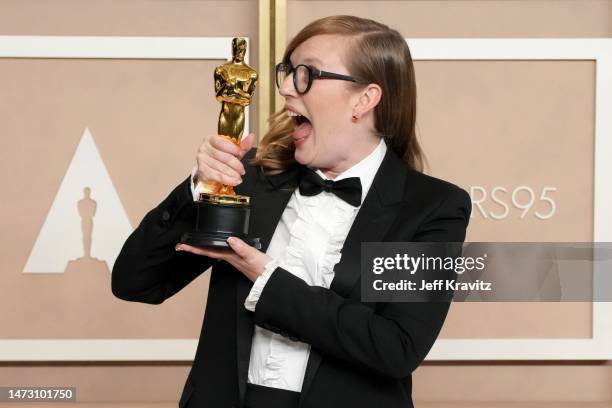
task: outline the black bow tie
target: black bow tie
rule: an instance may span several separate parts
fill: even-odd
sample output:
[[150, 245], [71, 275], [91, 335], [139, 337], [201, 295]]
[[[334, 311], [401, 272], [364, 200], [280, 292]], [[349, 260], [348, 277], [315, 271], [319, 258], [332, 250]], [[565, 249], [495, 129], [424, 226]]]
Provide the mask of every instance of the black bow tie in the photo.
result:
[[313, 196], [318, 194], [323, 191], [327, 191], [332, 193], [349, 204], [358, 207], [361, 203], [362, 186], [359, 177], [352, 177], [336, 181], [330, 180], [325, 180], [312, 170], [308, 168], [303, 168], [299, 183], [299, 190], [301, 195], [308, 196]]

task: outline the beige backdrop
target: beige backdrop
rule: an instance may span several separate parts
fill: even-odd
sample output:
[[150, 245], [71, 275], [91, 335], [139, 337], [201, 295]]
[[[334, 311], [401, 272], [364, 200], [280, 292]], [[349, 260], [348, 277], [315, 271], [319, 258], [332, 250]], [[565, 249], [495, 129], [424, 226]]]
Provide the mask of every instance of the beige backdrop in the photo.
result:
[[[415, 66], [419, 90], [418, 133], [431, 165], [432, 174], [460, 185], [470, 192], [472, 186], [484, 187], [488, 197], [479, 207], [474, 206], [467, 241], [593, 241], [594, 97], [595, 70], [593, 61], [418, 61]], [[564, 337], [591, 337], [591, 305], [587, 303], [488, 304], [455, 304], [442, 334], [446, 337]], [[522, 219], [522, 211], [511, 205], [511, 191], [521, 186], [529, 186], [535, 194], [535, 203]], [[497, 186], [505, 187], [509, 193], [498, 195], [511, 209], [503, 220], [493, 219], [490, 214], [500, 214], [505, 209], [491, 200], [491, 190]], [[534, 213], [547, 214], [551, 205], [539, 199], [541, 192], [549, 185], [557, 189], [549, 194], [556, 204], [556, 211], [550, 219], [541, 220]], [[523, 190], [516, 198], [520, 203], [527, 203], [530, 194]], [[558, 316], [564, 316], [564, 325], [559, 325]], [[476, 190], [474, 200], [481, 196]]]
[[[171, 189], [188, 175], [194, 162], [195, 152], [203, 134], [215, 132], [219, 106], [214, 97], [212, 71], [223, 61], [57, 60], [24, 60], [5, 59], [0, 62], [0, 87], [19, 98], [3, 98], [0, 102], [0, 111], [12, 120], [3, 123], [2, 130], [13, 137], [2, 138], [2, 151], [25, 153], [9, 155], [3, 164], [14, 170], [0, 175], [8, 197], [0, 221], [6, 228], [1, 245], [11, 254], [5, 261], [4, 283], [9, 287], [21, 287], [28, 291], [26, 298], [21, 291], [11, 291], [0, 297], [0, 308], [7, 310], [15, 308], [21, 312], [5, 318], [2, 337], [10, 338], [198, 338], [203, 308], [207, 294], [207, 274], [199, 278], [182, 293], [155, 307], [137, 303], [127, 303], [111, 296], [109, 267], [92, 269], [81, 263], [59, 274], [23, 274], [23, 268], [85, 128], [89, 128], [132, 225], [137, 226], [144, 214], [166, 196]], [[23, 180], [35, 180], [34, 189], [24, 188]], [[114, 239], [95, 235], [97, 220], [93, 218], [94, 239]]]

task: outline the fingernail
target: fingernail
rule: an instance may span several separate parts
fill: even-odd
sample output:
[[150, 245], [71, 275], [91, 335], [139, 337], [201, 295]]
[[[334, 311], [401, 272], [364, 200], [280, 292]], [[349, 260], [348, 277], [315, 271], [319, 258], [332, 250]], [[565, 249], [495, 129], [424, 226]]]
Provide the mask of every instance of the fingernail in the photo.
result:
[[228, 239], [227, 237], [227, 241], [230, 245], [231, 244], [234, 242], [233, 237], [229, 237]]
[[181, 244], [175, 246], [175, 251], [181, 251], [184, 249], [179, 245]]

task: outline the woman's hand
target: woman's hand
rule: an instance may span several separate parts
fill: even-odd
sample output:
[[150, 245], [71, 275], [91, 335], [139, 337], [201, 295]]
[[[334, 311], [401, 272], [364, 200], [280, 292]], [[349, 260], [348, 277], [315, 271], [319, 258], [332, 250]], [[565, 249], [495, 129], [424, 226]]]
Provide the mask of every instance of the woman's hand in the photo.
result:
[[239, 238], [233, 237], [229, 237], [228, 242], [231, 249], [225, 249], [197, 247], [185, 244], [177, 244], [175, 248], [178, 251], [184, 251], [193, 253], [199, 255], [203, 255], [212, 258], [226, 261], [231, 264], [253, 282], [263, 273], [266, 265], [272, 258], [266, 254], [247, 244]]
[[250, 150], [254, 143], [255, 137], [254, 133], [251, 133], [237, 145], [224, 136], [216, 135], [206, 136], [200, 146], [196, 157], [197, 167], [197, 180], [206, 184], [213, 183], [219, 183], [234, 186], [240, 184], [242, 180], [241, 176], [245, 174], [245, 170], [243, 165], [240, 161], [246, 152]]

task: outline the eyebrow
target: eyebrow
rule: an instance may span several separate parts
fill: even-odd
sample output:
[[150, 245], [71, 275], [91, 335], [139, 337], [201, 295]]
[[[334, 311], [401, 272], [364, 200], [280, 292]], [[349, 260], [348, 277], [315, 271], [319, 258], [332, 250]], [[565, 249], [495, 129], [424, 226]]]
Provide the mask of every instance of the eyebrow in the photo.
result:
[[304, 64], [313, 63], [319, 65], [323, 65], [322, 61], [315, 57], [309, 57], [300, 62]]

